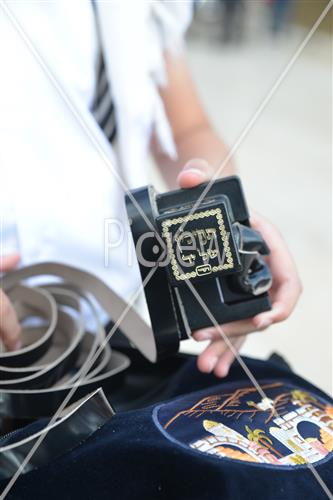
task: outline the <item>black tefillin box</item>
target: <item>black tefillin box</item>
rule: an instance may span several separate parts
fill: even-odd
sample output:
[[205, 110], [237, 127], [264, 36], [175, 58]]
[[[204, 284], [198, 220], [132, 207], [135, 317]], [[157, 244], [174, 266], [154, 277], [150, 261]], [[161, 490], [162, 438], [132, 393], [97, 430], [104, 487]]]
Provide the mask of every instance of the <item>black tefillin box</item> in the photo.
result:
[[193, 331], [201, 328], [252, 317], [261, 312], [269, 310], [271, 306], [268, 293], [272, 281], [271, 274], [263, 256], [268, 255], [269, 250], [261, 235], [250, 226], [248, 210], [239, 177], [234, 176], [215, 181], [212, 185], [205, 184], [189, 189], [182, 189], [161, 194], [157, 194], [152, 186], [136, 189], [126, 196], [126, 204], [151, 321], [160, 357], [178, 350], [180, 340], [189, 338]]

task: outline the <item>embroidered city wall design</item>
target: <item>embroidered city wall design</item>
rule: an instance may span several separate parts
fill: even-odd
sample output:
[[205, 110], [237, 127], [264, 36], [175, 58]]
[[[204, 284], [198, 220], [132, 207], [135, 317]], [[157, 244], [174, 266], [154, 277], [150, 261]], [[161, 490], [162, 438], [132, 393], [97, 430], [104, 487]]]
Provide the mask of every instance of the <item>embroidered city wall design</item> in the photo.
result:
[[211, 455], [220, 459], [227, 458], [260, 464], [281, 465], [293, 466], [317, 462], [333, 455], [333, 406], [307, 391], [278, 382], [274, 382], [261, 385], [267, 397], [262, 399], [254, 387], [237, 388], [229, 392], [222, 387], [223, 391], [190, 401], [188, 397], [158, 407], [157, 419], [165, 435], [199, 452]]
[[[215, 208], [175, 218], [163, 220], [161, 224], [162, 228], [162, 235], [166, 242], [168, 252], [170, 259], [170, 265], [174, 279], [179, 282], [188, 279], [192, 279], [214, 273], [231, 270], [239, 267], [238, 261], [235, 262], [234, 247], [230, 233], [230, 227], [226, 220], [226, 216], [222, 212], [221, 208]], [[182, 231], [182, 225], [186, 228]]]

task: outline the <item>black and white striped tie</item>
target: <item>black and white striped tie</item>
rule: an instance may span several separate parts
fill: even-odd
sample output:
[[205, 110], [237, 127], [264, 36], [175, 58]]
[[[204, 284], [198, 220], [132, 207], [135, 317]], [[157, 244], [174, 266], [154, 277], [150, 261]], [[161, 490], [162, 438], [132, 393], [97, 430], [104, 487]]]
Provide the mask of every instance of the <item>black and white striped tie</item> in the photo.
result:
[[98, 62], [97, 69], [97, 74], [95, 95], [92, 106], [91, 111], [100, 127], [110, 142], [112, 142], [116, 135], [116, 126], [114, 105], [112, 99], [107, 75], [103, 55], [101, 52]]

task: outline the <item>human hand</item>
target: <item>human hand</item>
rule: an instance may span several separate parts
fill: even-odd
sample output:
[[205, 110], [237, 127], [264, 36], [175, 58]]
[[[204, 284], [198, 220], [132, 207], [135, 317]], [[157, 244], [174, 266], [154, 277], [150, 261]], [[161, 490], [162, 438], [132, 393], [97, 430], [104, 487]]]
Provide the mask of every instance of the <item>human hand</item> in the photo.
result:
[[[7, 349], [10, 351], [16, 350], [20, 348], [22, 344], [20, 338], [21, 328], [14, 309], [7, 295], [0, 288], [0, 337]], [[10, 254], [12, 255], [0, 256], [0, 273], [7, 272], [14, 268], [18, 263], [21, 257], [17, 254]]]
[[[273, 284], [270, 293], [272, 304], [272, 310], [259, 314], [255, 317], [226, 324], [218, 328], [212, 327], [206, 328], [193, 332], [193, 336], [197, 341], [210, 340], [210, 345], [198, 356], [198, 368], [204, 372], [214, 372], [216, 376], [221, 377], [226, 376], [235, 357], [234, 353], [226, 344], [221, 334], [221, 328], [234, 347], [234, 351], [238, 351], [243, 343], [247, 334], [256, 331], [263, 331], [274, 323], [282, 321], [288, 318], [292, 312], [302, 291], [302, 287], [294, 261], [282, 236], [275, 226], [263, 217], [255, 212], [251, 211], [250, 219], [252, 227], [261, 233], [270, 250], [270, 255], [266, 258], [273, 277]], [[178, 182], [181, 188], [189, 188], [208, 181], [214, 175], [214, 169], [205, 160], [195, 159], [188, 162], [178, 176]]]

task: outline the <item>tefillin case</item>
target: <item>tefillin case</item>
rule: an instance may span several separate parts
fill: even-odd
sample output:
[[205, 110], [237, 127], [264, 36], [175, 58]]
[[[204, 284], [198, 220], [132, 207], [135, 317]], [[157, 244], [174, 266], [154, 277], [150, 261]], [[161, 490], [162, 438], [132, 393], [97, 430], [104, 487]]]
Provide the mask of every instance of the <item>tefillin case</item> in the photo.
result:
[[248, 210], [239, 177], [234, 176], [214, 181], [213, 185], [205, 184], [189, 189], [180, 189], [158, 195], [152, 186], [136, 189], [126, 196], [126, 205], [151, 321], [160, 358], [179, 350], [179, 341], [189, 338], [192, 332], [201, 328], [247, 318], [271, 308], [268, 292], [272, 281], [271, 274], [263, 256], [268, 255], [269, 250], [261, 235], [250, 226]]

